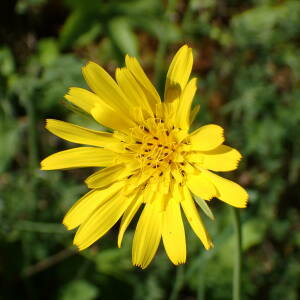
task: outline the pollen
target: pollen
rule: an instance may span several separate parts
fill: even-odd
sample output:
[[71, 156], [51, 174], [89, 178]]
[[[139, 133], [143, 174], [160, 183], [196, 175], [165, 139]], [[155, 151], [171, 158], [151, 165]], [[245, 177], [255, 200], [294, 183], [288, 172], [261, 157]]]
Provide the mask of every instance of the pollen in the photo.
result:
[[[183, 162], [177, 162], [178, 158], [181, 154], [180, 148], [182, 144], [178, 141], [177, 136], [178, 129], [174, 126], [168, 127], [162, 119], [154, 118], [145, 119], [144, 124], [131, 129], [131, 134], [124, 139], [124, 135], [118, 138], [126, 141], [123, 144], [123, 148], [126, 156], [130, 151], [131, 159], [135, 159], [139, 165], [139, 170], [143, 170], [143, 172], [148, 169], [156, 169], [156, 172], [152, 176], [160, 180], [164, 177], [170, 177], [173, 169], [178, 170], [180, 174], [185, 174], [181, 169]], [[157, 183], [158, 182], [152, 179], [152, 183]], [[184, 176], [182, 175], [182, 180]]]

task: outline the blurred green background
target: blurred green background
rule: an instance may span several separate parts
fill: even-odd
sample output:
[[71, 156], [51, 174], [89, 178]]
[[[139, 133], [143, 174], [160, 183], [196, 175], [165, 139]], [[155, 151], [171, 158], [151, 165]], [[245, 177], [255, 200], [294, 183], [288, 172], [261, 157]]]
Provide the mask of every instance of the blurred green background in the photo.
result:
[[106, 0], [5, 0], [1, 2], [0, 31], [0, 299], [34, 299], [84, 300], [101, 299], [162, 300], [231, 299], [232, 269], [234, 257], [234, 234], [232, 208], [215, 200], [210, 203], [216, 218], [215, 222], [203, 217], [215, 243], [215, 248], [208, 253], [187, 226], [188, 260], [186, 266], [174, 267], [161, 249], [149, 268], [143, 271], [131, 266], [131, 245], [134, 226], [130, 227], [121, 250], [116, 247], [117, 226], [91, 248], [78, 254], [72, 247], [73, 232], [69, 232], [60, 224], [63, 216], [71, 205], [87, 190], [82, 180], [93, 171], [89, 169], [45, 172], [39, 170], [39, 161], [50, 154], [74, 146], [53, 136], [44, 129], [44, 118], [55, 118], [99, 129], [93, 121], [70, 110], [62, 98], [70, 86], [86, 87], [81, 74], [81, 67], [89, 60], [96, 61], [112, 73], [116, 67], [124, 64], [124, 54], [128, 53], [138, 57], [149, 76], [154, 80], [161, 91], [169, 62], [178, 48], [186, 42], [193, 47], [195, 59], [193, 74], [201, 79], [195, 103], [201, 103], [201, 110], [196, 120], [196, 126], [212, 122], [225, 126], [227, 143], [239, 149], [244, 155], [240, 168], [228, 176], [246, 187], [250, 195], [249, 207], [241, 211], [243, 230], [243, 266], [242, 281], [243, 299], [300, 299], [300, 183], [300, 0], [177, 0]]

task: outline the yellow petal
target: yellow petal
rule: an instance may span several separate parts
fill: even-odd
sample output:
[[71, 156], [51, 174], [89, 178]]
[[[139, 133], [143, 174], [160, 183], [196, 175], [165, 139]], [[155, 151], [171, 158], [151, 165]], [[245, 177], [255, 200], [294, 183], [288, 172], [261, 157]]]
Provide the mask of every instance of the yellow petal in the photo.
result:
[[214, 197], [218, 194], [216, 189], [210, 180], [209, 180], [202, 173], [198, 175], [189, 175], [187, 178], [187, 185], [191, 191], [192, 193], [201, 198], [207, 200], [209, 200]]
[[163, 102], [162, 105], [164, 109], [164, 118], [166, 122], [166, 126], [167, 126], [170, 128], [172, 128], [174, 124], [176, 124], [177, 115], [179, 102], [179, 98], [175, 99], [171, 102]]
[[124, 164], [121, 164], [109, 167], [108, 167], [96, 172], [87, 178], [85, 181], [89, 188], [101, 188], [111, 184], [112, 183], [119, 180], [124, 178], [130, 175], [125, 165]]
[[158, 187], [159, 183], [154, 183], [150, 184], [147, 184], [145, 187], [143, 195], [143, 202], [146, 203], [151, 203], [157, 194], [155, 190], [153, 190], [154, 188], [158, 189]]
[[51, 119], [46, 119], [46, 129], [55, 135], [61, 138], [69, 141], [74, 143], [90, 145], [105, 147], [109, 148], [109, 145], [119, 143], [119, 140], [113, 137], [114, 136], [110, 133], [97, 131], [78, 126], [73, 124], [57, 120]]
[[113, 165], [116, 158], [116, 154], [108, 150], [102, 148], [88, 147], [77, 147], [79, 148], [68, 149], [70, 150], [61, 151], [51, 155], [44, 159], [41, 163], [41, 170], [49, 170], [64, 169], [84, 167], [103, 167]]
[[143, 269], [147, 267], [153, 258], [156, 252], [160, 242], [162, 231], [162, 214], [161, 210], [157, 206], [155, 202], [151, 203], [147, 203], [144, 208], [138, 222], [134, 236], [133, 242], [132, 253], [132, 260], [133, 264], [142, 268]]
[[143, 197], [142, 197], [138, 195], [132, 202], [129, 207], [125, 211], [121, 221], [118, 237], [118, 247], [120, 248], [124, 234], [131, 221], [136, 213], [140, 207], [142, 203]]
[[153, 112], [148, 101], [144, 92], [134, 77], [127, 68], [118, 68], [116, 71], [116, 79], [120, 87], [127, 96], [130, 101], [131, 105], [132, 108], [136, 107], [140, 107], [149, 114], [147, 115], [152, 117], [153, 113]]
[[235, 149], [225, 145], [220, 145], [220, 146], [211, 151], [201, 152], [192, 152], [185, 157], [189, 160], [188, 161], [197, 163], [203, 168], [215, 171], [231, 171], [236, 169], [241, 158], [241, 154]]
[[162, 237], [165, 249], [168, 256], [172, 262], [176, 265], [185, 263], [186, 259], [186, 243], [184, 227], [181, 214], [179, 202], [171, 198], [168, 202], [166, 209], [163, 213], [163, 218]]
[[88, 113], [90, 113], [91, 109], [95, 107], [95, 106], [99, 104], [101, 105], [103, 101], [95, 94], [87, 90], [81, 88], [75, 87], [71, 87], [65, 97], [66, 99], [75, 105], [83, 110]]
[[177, 127], [182, 128], [180, 129], [188, 130], [190, 126], [190, 121], [191, 107], [193, 99], [197, 89], [197, 79], [195, 78], [189, 81], [180, 97], [177, 113], [176, 123]]
[[67, 100], [74, 104], [93, 116], [96, 121], [104, 126], [114, 129], [118, 130], [122, 130], [130, 128], [135, 126], [135, 123], [131, 120], [125, 115], [119, 112], [114, 110], [109, 104], [103, 100], [97, 95], [91, 92], [84, 89], [78, 88], [71, 88], [65, 96]]
[[203, 170], [203, 174], [214, 184], [218, 192], [218, 196], [217, 197], [221, 200], [233, 206], [237, 207], [242, 208], [246, 207], [248, 198], [248, 193], [239, 185], [229, 180], [219, 176], [207, 170]]
[[191, 150], [198, 151], [208, 151], [213, 149], [217, 147], [223, 143], [224, 141], [223, 130], [224, 132], [223, 128], [217, 125], [213, 124], [209, 124], [201, 127], [192, 133], [191, 132], [190, 138], [191, 146]]
[[105, 234], [120, 218], [129, 205], [135, 195], [129, 197], [125, 197], [118, 193], [106, 201], [100, 206], [94, 210], [94, 211], [80, 226], [75, 236], [74, 240], [74, 244], [81, 250], [82, 250], [88, 247]]
[[128, 132], [130, 132], [130, 128], [136, 127], [136, 123], [129, 119], [123, 115], [119, 114], [115, 115], [115, 113], [111, 111], [106, 110], [103, 106], [96, 106], [91, 110], [91, 114], [96, 121], [107, 127], [117, 130]]
[[153, 85], [144, 72], [142, 68], [136, 58], [126, 55], [125, 62], [126, 62], [126, 66], [135, 78], [142, 88], [143, 89], [146, 96], [153, 111], [155, 111], [156, 107], [156, 105], [161, 103], [160, 97]]
[[193, 58], [192, 49], [185, 45], [178, 50], [171, 63], [167, 74], [165, 90], [165, 101], [169, 102], [172, 101], [184, 90], [192, 69], [193, 62]]
[[204, 246], [207, 250], [211, 248], [213, 245], [208, 233], [205, 228], [203, 223], [197, 210], [194, 202], [188, 189], [184, 187], [184, 194], [185, 198], [182, 202], [181, 200], [181, 205], [188, 220], [193, 230], [202, 242]]
[[119, 192], [126, 183], [118, 182], [105, 189], [99, 190], [96, 189], [92, 190], [86, 194], [74, 204], [65, 216], [63, 220], [63, 224], [70, 230], [75, 228], [84, 222], [91, 214], [94, 210], [102, 205], [107, 201], [114, 195]]
[[93, 62], [89, 62], [86, 66], [82, 68], [83, 75], [90, 88], [102, 99], [117, 112], [128, 114], [130, 114], [130, 108], [127, 102], [128, 101], [126, 97], [117, 84], [109, 74], [100, 66]]

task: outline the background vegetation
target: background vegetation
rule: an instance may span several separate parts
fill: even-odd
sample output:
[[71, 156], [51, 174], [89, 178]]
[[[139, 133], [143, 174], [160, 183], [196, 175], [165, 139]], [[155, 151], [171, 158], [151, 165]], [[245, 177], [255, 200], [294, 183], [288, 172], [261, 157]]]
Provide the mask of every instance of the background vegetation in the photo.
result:
[[131, 243], [133, 227], [129, 231], [122, 249], [116, 247], [117, 227], [88, 250], [78, 253], [71, 247], [73, 234], [64, 228], [61, 221], [68, 208], [87, 190], [82, 181], [93, 170], [82, 170], [43, 172], [39, 170], [39, 161], [50, 154], [72, 146], [44, 130], [44, 118], [56, 118], [95, 128], [94, 122], [69, 110], [62, 97], [70, 86], [85, 86], [80, 69], [89, 59], [98, 62], [111, 72], [118, 66], [123, 65], [125, 53], [137, 56], [147, 72], [161, 90], [170, 59], [181, 44], [187, 43], [193, 47], [195, 56], [194, 75], [200, 78], [199, 89], [195, 102], [202, 105], [196, 121], [197, 125], [212, 122], [225, 126], [228, 143], [240, 149], [244, 156], [240, 169], [229, 175], [247, 188], [250, 194], [249, 208], [242, 210], [243, 236], [243, 270], [242, 279], [243, 299], [282, 299], [295, 300], [300, 298], [300, 188], [299, 181], [300, 157], [300, 0], [168, 0], [112, 0], [108, 1], [80, 0], [7, 0], [1, 2], [0, 33], [0, 154], [0, 299], [34, 299], [84, 300], [101, 299], [160, 300], [231, 299], [232, 266], [234, 257], [234, 234], [231, 208], [217, 201], [210, 202], [217, 219], [213, 222], [203, 216], [215, 243], [215, 248], [207, 253], [189, 228], [188, 235], [188, 263], [177, 268], [171, 264], [162, 250], [149, 268], [143, 271], [131, 266]]

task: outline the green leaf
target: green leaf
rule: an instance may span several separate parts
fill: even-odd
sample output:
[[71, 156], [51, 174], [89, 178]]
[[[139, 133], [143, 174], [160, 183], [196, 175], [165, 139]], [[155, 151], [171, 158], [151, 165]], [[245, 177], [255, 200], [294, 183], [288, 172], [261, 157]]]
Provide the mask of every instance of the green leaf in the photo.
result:
[[74, 46], [82, 36], [91, 30], [97, 19], [96, 13], [89, 11], [83, 11], [78, 9], [72, 12], [67, 19], [62, 29], [59, 37], [59, 41], [61, 48], [65, 48]]
[[126, 242], [128, 239], [126, 235], [126, 239], [124, 242], [124, 247], [120, 248], [121, 249], [116, 248], [112, 248], [100, 251], [94, 258], [97, 270], [102, 273], [109, 274], [121, 274], [127, 271], [132, 269], [131, 259], [130, 252], [130, 243]]
[[102, 27], [100, 23], [94, 23], [88, 31], [84, 33], [76, 40], [75, 44], [78, 48], [79, 47], [85, 46], [91, 43], [98, 37], [102, 30]]
[[51, 65], [58, 57], [59, 55], [59, 51], [57, 43], [53, 38], [48, 38], [46, 39], [40, 40], [38, 45], [39, 53], [39, 58], [42, 65], [46, 67]]
[[18, 148], [20, 141], [20, 126], [16, 120], [11, 118], [5, 118], [0, 115], [0, 134], [1, 138], [0, 157], [0, 173], [6, 169], [7, 165], [11, 162], [14, 157], [14, 156], [18, 150]]
[[15, 68], [15, 65], [13, 56], [9, 48], [3, 47], [4, 48], [0, 48], [0, 74], [6, 76], [7, 76], [13, 73]]
[[297, 37], [300, 31], [299, 19], [300, 7], [299, 1], [287, 1], [279, 5], [266, 5], [255, 7], [254, 9], [248, 10], [241, 14], [238, 14], [232, 18], [231, 23], [237, 44], [244, 47], [253, 47], [253, 45], [262, 45], [267, 48], [283, 43]]
[[96, 299], [97, 295], [98, 295], [98, 291], [96, 287], [90, 283], [84, 280], [73, 280], [65, 286], [62, 290], [61, 295], [59, 298], [61, 300], [89, 300]]
[[184, 42], [185, 38], [183, 35], [181, 28], [176, 24], [168, 22], [170, 21], [161, 20], [163, 19], [151, 18], [151, 17], [144, 19], [138, 17], [133, 20], [133, 21], [135, 25], [139, 28], [148, 32], [155, 37], [159, 39], [163, 39], [167, 42], [169, 43]]
[[206, 201], [199, 197], [195, 196], [194, 195], [194, 199], [196, 202], [207, 216], [212, 220], [214, 220], [215, 219], [213, 214], [206, 202]]
[[129, 19], [120, 17], [121, 18], [115, 18], [109, 22], [109, 30], [111, 38], [115, 44], [121, 51], [124, 54], [128, 54], [134, 56], [138, 56], [138, 42], [131, 25], [128, 20]]

